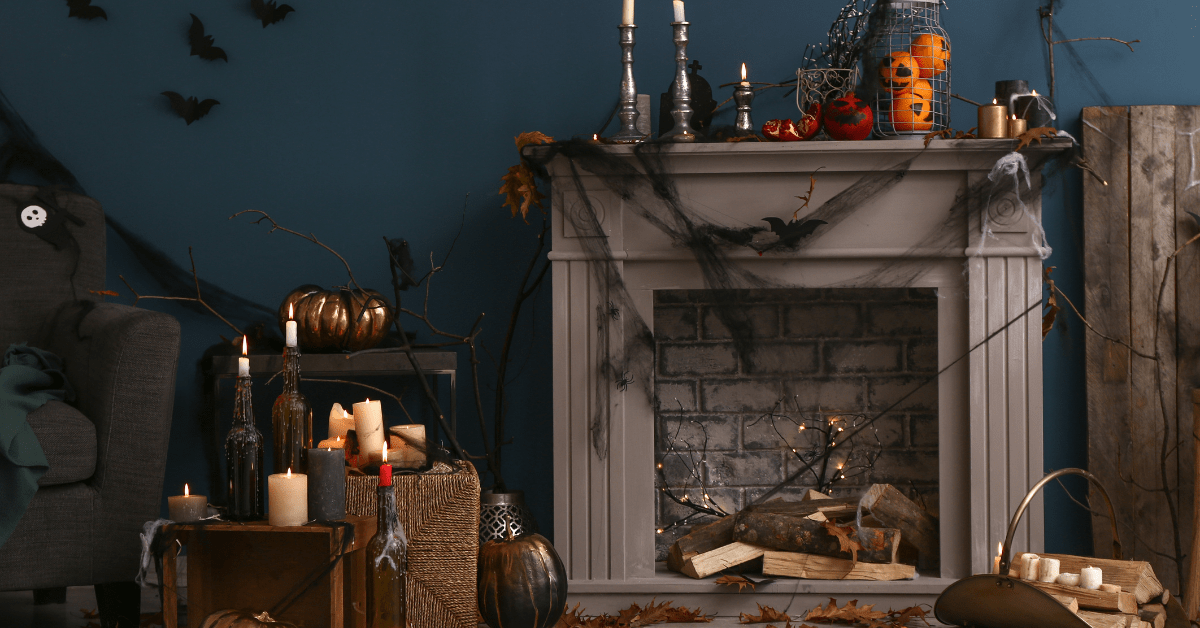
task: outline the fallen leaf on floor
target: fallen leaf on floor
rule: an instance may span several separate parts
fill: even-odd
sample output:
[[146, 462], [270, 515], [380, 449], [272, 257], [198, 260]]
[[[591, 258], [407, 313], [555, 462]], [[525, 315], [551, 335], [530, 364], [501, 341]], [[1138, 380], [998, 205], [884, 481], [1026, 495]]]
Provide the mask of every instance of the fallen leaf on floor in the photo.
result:
[[572, 609], [564, 613], [557, 623], [555, 628], [635, 628], [664, 623], [707, 623], [712, 621], [712, 617], [704, 615], [698, 607], [695, 611], [682, 607], [674, 607], [670, 601], [657, 605], [653, 601], [644, 609], [636, 603], [619, 612], [616, 617], [606, 614], [587, 618], [578, 604]]
[[777, 621], [783, 621], [790, 624], [790, 615], [776, 610], [771, 607], [757, 604], [759, 612], [759, 615], [749, 615], [742, 612], [739, 616], [739, 620], [741, 624], [762, 623]]
[[928, 611], [920, 606], [915, 606], [895, 611], [891, 611], [889, 621], [892, 626], [906, 626], [911, 619], [918, 618], [928, 626], [929, 624], [926, 618]]
[[857, 600], [852, 600], [842, 607], [838, 607], [836, 599], [830, 598], [829, 606], [823, 607], [819, 605], [813, 609], [804, 617], [805, 622], [811, 620], [853, 624], [860, 623], [872, 628], [888, 625], [881, 622], [889, 614], [885, 612], [872, 610], [874, 605], [868, 605], [861, 607], [857, 607]]
[[739, 594], [747, 587], [752, 591], [754, 591], [757, 584], [741, 576], [733, 575], [727, 575], [719, 578], [714, 581], [716, 585], [733, 586], [737, 586]]

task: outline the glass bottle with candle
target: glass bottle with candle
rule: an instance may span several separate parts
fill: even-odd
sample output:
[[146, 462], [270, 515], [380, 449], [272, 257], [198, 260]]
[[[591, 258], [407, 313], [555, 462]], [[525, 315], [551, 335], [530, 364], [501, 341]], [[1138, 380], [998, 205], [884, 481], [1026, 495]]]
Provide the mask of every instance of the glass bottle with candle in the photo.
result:
[[[251, 392], [251, 380], [248, 369], [248, 357], [239, 358], [239, 375], [236, 382], [233, 426], [226, 439], [225, 446], [229, 494], [227, 518], [236, 521], [260, 520], [264, 518], [263, 497], [263, 437], [255, 426]], [[245, 338], [243, 344], [243, 355], [247, 354]]]
[[[284, 379], [283, 390], [272, 407], [272, 426], [274, 446], [274, 473], [283, 473], [289, 468], [298, 473], [307, 473], [307, 450], [312, 447], [312, 409], [308, 399], [298, 391], [300, 376], [300, 352], [297, 340], [296, 321], [290, 320], [285, 324], [286, 338], [283, 374]], [[293, 317], [293, 311], [289, 308], [289, 320]]]
[[405, 593], [407, 540], [399, 520], [394, 489], [392, 485], [392, 466], [386, 463], [386, 450], [384, 450], [384, 462], [380, 468], [380, 479], [377, 491], [377, 507], [378, 525], [376, 533], [366, 546], [366, 558], [370, 581], [367, 586], [366, 599], [367, 628], [406, 628], [406, 604]]

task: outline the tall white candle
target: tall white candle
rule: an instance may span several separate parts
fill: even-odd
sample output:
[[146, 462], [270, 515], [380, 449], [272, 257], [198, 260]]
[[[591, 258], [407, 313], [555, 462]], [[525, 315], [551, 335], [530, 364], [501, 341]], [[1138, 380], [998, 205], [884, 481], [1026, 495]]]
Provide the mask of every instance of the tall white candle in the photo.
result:
[[1102, 582], [1102, 569], [1088, 566], [1081, 569], [1080, 576], [1080, 586], [1085, 589], [1098, 590]]
[[328, 434], [327, 439], [338, 439], [345, 440], [347, 432], [352, 429], [356, 429], [353, 415], [347, 413], [339, 403], [334, 403], [329, 414]]
[[285, 334], [286, 346], [291, 347], [298, 347], [297, 336], [297, 323], [294, 319], [294, 306], [289, 303], [289, 319], [285, 324]]
[[684, 0], [673, 0], [674, 20], [676, 22], [682, 22], [686, 21], [685, 14]]
[[365, 452], [376, 452], [383, 450], [385, 439], [381, 406], [381, 401], [368, 400], [354, 404], [353, 418], [360, 451]]
[[273, 474], [268, 477], [269, 504], [268, 515], [269, 524], [273, 526], [298, 526], [308, 522], [307, 499], [308, 489], [307, 474], [293, 474], [289, 468], [287, 474]]
[[623, 0], [622, 25], [630, 25], [634, 24], [634, 6], [635, 0]]
[[246, 336], [243, 337], [242, 357], [239, 358], [239, 362], [238, 377], [249, 377], [249, 371], [248, 345]]
[[1038, 581], [1040, 557], [1037, 554], [1027, 553], [1023, 557], [1023, 562], [1020, 573], [1022, 579], [1032, 581]]
[[1055, 583], [1060, 573], [1060, 560], [1052, 558], [1042, 557], [1039, 563], [1039, 581], [1045, 583]]

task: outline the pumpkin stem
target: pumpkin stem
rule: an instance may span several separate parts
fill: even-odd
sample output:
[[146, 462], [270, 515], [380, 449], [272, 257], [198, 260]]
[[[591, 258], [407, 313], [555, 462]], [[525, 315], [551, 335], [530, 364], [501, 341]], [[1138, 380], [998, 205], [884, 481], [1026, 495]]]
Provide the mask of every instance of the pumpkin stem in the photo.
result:
[[505, 519], [505, 528], [506, 540], [511, 541], [515, 539], [515, 535], [513, 531], [514, 525], [512, 521], [512, 517], [510, 513], [506, 512], [504, 513]]

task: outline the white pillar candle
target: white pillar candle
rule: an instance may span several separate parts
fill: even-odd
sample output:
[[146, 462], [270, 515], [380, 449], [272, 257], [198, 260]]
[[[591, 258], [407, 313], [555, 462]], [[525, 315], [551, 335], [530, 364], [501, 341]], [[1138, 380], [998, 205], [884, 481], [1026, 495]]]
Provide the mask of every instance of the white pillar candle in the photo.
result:
[[383, 449], [385, 440], [381, 406], [381, 401], [368, 400], [354, 404], [353, 418], [359, 447], [361, 452], [378, 452]]
[[420, 424], [394, 425], [389, 430], [389, 439], [390, 445], [389, 460], [395, 467], [411, 469], [421, 468], [426, 462], [426, 441], [425, 426]]
[[285, 324], [285, 336], [286, 346], [291, 347], [298, 347], [297, 336], [297, 323], [294, 319], [294, 306], [289, 303], [289, 319]]
[[268, 477], [269, 502], [268, 515], [269, 524], [273, 526], [300, 526], [308, 521], [307, 503], [308, 485], [306, 474], [293, 474], [290, 468], [286, 474], [273, 474]]
[[249, 377], [249, 358], [247, 357], [248, 353], [248, 345], [246, 336], [243, 337], [242, 357], [239, 358], [239, 362], [238, 377]]
[[168, 497], [169, 517], [174, 522], [190, 522], [199, 520], [207, 516], [207, 497], [202, 495], [190, 495], [189, 487], [186, 483], [183, 495]]
[[1073, 573], [1060, 573], [1056, 581], [1056, 583], [1061, 585], [1078, 587], [1080, 583], [1080, 575]]
[[635, 0], [623, 0], [622, 25], [629, 25], [634, 24], [634, 8]]
[[673, 0], [674, 20], [676, 22], [682, 22], [686, 21], [685, 14], [684, 0]]
[[347, 432], [352, 429], [356, 429], [355, 423], [353, 415], [347, 413], [339, 403], [334, 403], [329, 416], [328, 433], [327, 439], [336, 439], [345, 440]]
[[1081, 569], [1080, 576], [1080, 586], [1085, 589], [1098, 590], [1102, 582], [1102, 569], [1088, 566]]
[[1020, 573], [1022, 579], [1032, 581], [1038, 581], [1040, 558], [1037, 554], [1027, 553], [1023, 557], [1023, 562]]
[[1039, 581], [1045, 583], [1055, 583], [1060, 573], [1060, 561], [1057, 559], [1044, 557], [1039, 560]]

